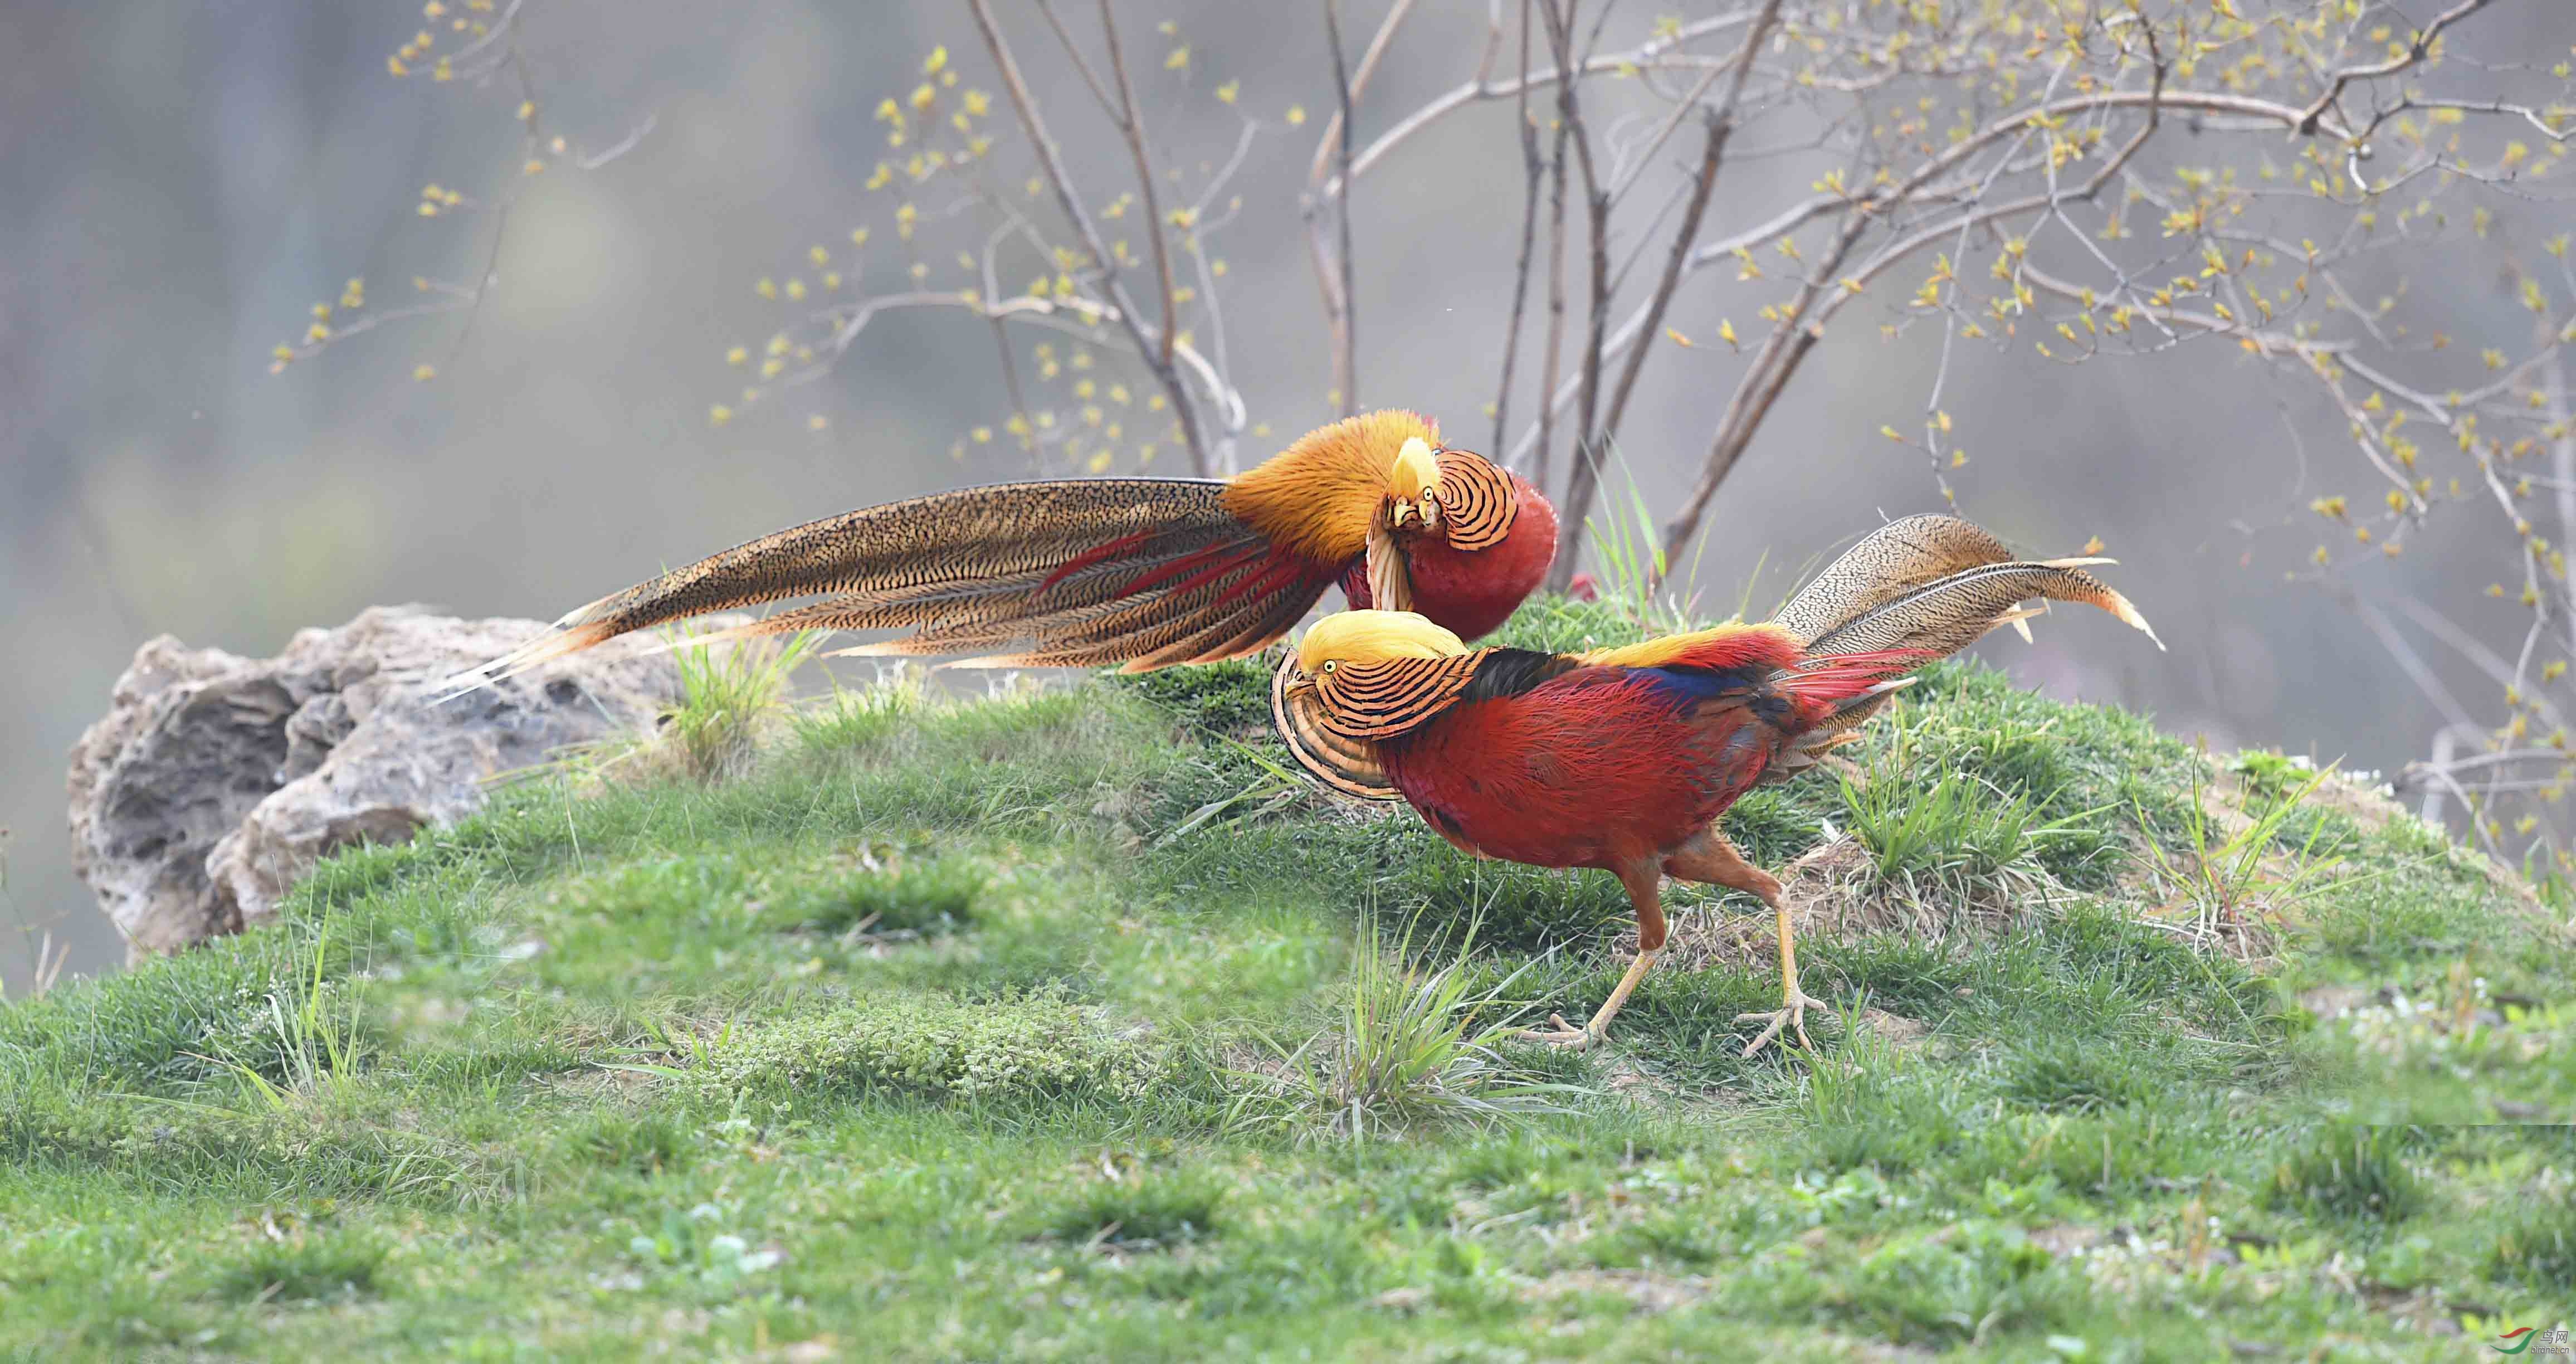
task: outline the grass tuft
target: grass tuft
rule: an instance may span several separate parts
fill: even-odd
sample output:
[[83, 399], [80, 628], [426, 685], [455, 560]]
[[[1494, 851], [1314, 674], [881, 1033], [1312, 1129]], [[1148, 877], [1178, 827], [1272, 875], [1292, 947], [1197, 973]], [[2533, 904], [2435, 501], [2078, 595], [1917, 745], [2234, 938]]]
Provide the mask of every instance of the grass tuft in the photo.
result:
[[719, 645], [684, 645], [674, 651], [681, 683], [681, 702], [661, 718], [660, 749], [684, 776], [702, 783], [732, 778], [750, 770], [765, 729], [786, 711], [793, 674], [815, 651], [823, 635], [809, 631], [784, 638], [766, 636]]
[[240, 1302], [316, 1303], [353, 1300], [376, 1295], [389, 1253], [389, 1245], [372, 1233], [336, 1229], [288, 1235], [284, 1240], [261, 1240], [218, 1272], [213, 1289], [218, 1296]]
[[2425, 1208], [2427, 1199], [2420, 1179], [2404, 1159], [2408, 1133], [2402, 1127], [2338, 1121], [2316, 1128], [2277, 1165], [2268, 1192], [2268, 1204], [2277, 1209], [2293, 1209], [2341, 1221], [2390, 1224], [2405, 1220]]
[[1528, 1009], [1505, 1002], [1518, 973], [1477, 988], [1472, 951], [1474, 926], [1469, 924], [1451, 958], [1434, 966], [1415, 947], [1410, 927], [1391, 952], [1381, 949], [1374, 915], [1363, 918], [1339, 1020], [1292, 1050], [1263, 1037], [1276, 1062], [1247, 1078], [1261, 1082], [1255, 1093], [1285, 1101], [1285, 1109], [1266, 1116], [1340, 1138], [1357, 1139], [1445, 1122], [1490, 1123], [1507, 1117], [1557, 1111], [1576, 1088], [1551, 1082], [1506, 1057], [1499, 1047], [1522, 1029]]
[[674, 1114], [650, 1111], [638, 1112], [602, 1110], [567, 1121], [561, 1136], [563, 1148], [579, 1167], [654, 1175], [688, 1168], [696, 1141], [691, 1129]]

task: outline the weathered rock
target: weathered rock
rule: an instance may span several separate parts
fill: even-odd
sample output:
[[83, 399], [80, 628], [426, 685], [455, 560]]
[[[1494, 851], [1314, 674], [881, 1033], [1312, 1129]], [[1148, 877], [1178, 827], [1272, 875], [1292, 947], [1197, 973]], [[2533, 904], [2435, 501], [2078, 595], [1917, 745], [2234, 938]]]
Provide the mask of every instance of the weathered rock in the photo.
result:
[[547, 760], [556, 750], [650, 725], [678, 693], [677, 669], [668, 657], [597, 649], [444, 705], [431, 705], [439, 680], [532, 639], [546, 627], [532, 620], [443, 618], [416, 607], [372, 608], [342, 628], [300, 631], [277, 658], [255, 661], [161, 637], [144, 645], [115, 689], [111, 712], [87, 731], [73, 753], [69, 782], [75, 868], [128, 941], [130, 956], [169, 952], [268, 918], [288, 889], [324, 855], [354, 842], [404, 842], [420, 827], [450, 824], [481, 807], [488, 778]]

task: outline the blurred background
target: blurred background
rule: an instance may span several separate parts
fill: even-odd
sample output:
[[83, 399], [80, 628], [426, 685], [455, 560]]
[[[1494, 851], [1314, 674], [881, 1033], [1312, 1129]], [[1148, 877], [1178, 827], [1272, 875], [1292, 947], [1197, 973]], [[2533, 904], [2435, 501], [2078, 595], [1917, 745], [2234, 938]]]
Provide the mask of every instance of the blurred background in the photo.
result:
[[[853, 226], [891, 236], [893, 201], [864, 187], [886, 149], [879, 101], [914, 88], [934, 46], [991, 85], [971, 20], [951, 3], [548, 3], [521, 16], [521, 50], [550, 131], [592, 150], [644, 134], [599, 168], [524, 173], [515, 88], [389, 77], [386, 59], [422, 25], [416, 5], [13, 1], [0, 9], [0, 611], [13, 662], [0, 679], [0, 825], [7, 828], [0, 981], [23, 990], [40, 933], [70, 944], [73, 973], [113, 969], [123, 949], [68, 867], [64, 758], [141, 642], [160, 633], [257, 657], [374, 603], [423, 602], [461, 614], [548, 617], [651, 572], [799, 520], [935, 489], [1029, 474], [1027, 453], [966, 435], [1007, 415], [990, 328], [956, 311], [884, 315], [816, 382], [748, 404], [727, 349], [760, 350], [787, 306], [755, 286], [800, 271], [813, 243], [846, 257]], [[2527, 612], [2481, 595], [2500, 564], [2493, 528], [2459, 516], [2425, 526], [2407, 556], [2319, 583], [2287, 581], [2319, 541], [2308, 500], [2359, 483], [2340, 421], [2227, 345], [2059, 367], [2017, 351], [1955, 357], [1943, 399], [1973, 460], [1953, 473], [1963, 512], [2030, 550], [2071, 554], [2097, 535], [2170, 653], [2086, 612], [2043, 621], [2034, 646], [2000, 634], [1979, 652], [2032, 688], [2145, 709], [2172, 731], [2387, 770], [2423, 753], [2442, 715], [2356, 614], [2352, 598], [2437, 601], [2473, 632], [2512, 640]], [[1223, 159], [1239, 125], [1189, 114], [1229, 81], [1265, 131], [1233, 183], [1244, 205], [1219, 238], [1234, 375], [1251, 409], [1246, 463], [1334, 415], [1329, 356], [1297, 203], [1334, 92], [1312, 7], [1174, 3], [1133, 9], [1130, 59], [1177, 165]], [[1446, 119], [1360, 182], [1355, 201], [1359, 398], [1431, 413], [1455, 445], [1486, 446], [1522, 200], [1509, 100]], [[1797, 379], [1712, 507], [1696, 572], [1703, 614], [1767, 610], [1824, 556], [1886, 517], [1941, 507], [1924, 459], [1878, 433], [1920, 425], [1938, 334], [1878, 335], [1912, 279], [1856, 308]], [[1710, 341], [1722, 316], [1748, 329], [1762, 298], [1713, 269], [1686, 283], [1668, 321], [1700, 344], [1657, 352], [1623, 432], [1610, 494], [1669, 512], [1696, 471], [1739, 363]], [[1434, 3], [1415, 17], [1360, 107], [1363, 137], [1471, 74], [1486, 7]], [[411, 277], [470, 282], [488, 261], [493, 283], [476, 308], [381, 325], [271, 374], [271, 354], [358, 277], [374, 313], [415, 302]], [[1029, 10], [1003, 4], [1016, 45], [1080, 172], [1120, 185], [1121, 150]], [[2491, 268], [2422, 261], [2412, 297], [2449, 331], [2523, 336], [2529, 320]], [[1709, 218], [1712, 235], [1749, 226], [1807, 187], [1813, 168], [1755, 157], [1729, 166]], [[2454, 41], [2487, 52], [2566, 51], [2576, 19], [2554, 4], [2487, 15]], [[2426, 650], [2435, 680], [2483, 703], [2496, 688], [2454, 653]], [[953, 288], [970, 231], [926, 254]], [[467, 204], [423, 217], [427, 184], [462, 190]], [[1384, 6], [1356, 4], [1345, 40], [1363, 42]], [[1616, 15], [1641, 38], [1654, 15]]]

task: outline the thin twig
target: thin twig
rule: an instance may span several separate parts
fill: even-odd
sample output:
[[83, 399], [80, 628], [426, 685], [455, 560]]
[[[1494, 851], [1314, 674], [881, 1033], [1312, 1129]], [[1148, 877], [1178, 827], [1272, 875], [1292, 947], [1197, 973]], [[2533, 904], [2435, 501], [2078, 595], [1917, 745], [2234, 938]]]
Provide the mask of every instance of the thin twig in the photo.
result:
[[2336, 103], [2345, 87], [2355, 80], [2369, 80], [2399, 73], [2422, 61], [2443, 30], [2451, 24], [2487, 6], [2493, 0], [2463, 0], [2432, 20], [2424, 30], [2414, 36], [2406, 51], [2386, 61], [2369, 66], [2341, 68], [2333, 73], [2326, 89], [2300, 115], [2295, 125], [2301, 135], [2310, 135], [2315, 132], [2324, 113]]

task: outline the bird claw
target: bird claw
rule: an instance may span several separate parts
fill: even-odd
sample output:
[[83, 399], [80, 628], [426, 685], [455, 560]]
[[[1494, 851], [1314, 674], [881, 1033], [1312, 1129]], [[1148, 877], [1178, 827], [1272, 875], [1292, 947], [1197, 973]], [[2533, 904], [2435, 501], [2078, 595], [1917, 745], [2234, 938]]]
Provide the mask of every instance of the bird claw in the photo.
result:
[[1570, 1024], [1560, 1013], [1550, 1013], [1547, 1029], [1526, 1029], [1518, 1035], [1523, 1039], [1567, 1047], [1580, 1051], [1588, 1048], [1602, 1039], [1587, 1029]]
[[1780, 1035], [1784, 1027], [1794, 1031], [1801, 1046], [1810, 1050], [1814, 1047], [1803, 1028], [1803, 1014], [1809, 1007], [1830, 1013], [1830, 1008], [1825, 1002], [1806, 995], [1793, 987], [1789, 992], [1783, 1009], [1769, 1012], [1751, 1012], [1737, 1015], [1737, 1023], [1760, 1021], [1767, 1026], [1744, 1047], [1741, 1055], [1750, 1058]]

